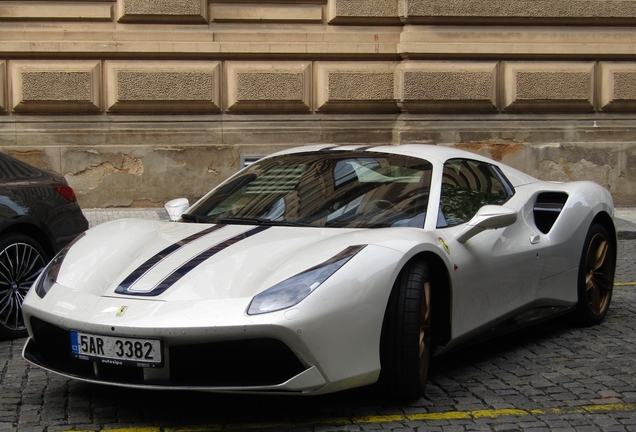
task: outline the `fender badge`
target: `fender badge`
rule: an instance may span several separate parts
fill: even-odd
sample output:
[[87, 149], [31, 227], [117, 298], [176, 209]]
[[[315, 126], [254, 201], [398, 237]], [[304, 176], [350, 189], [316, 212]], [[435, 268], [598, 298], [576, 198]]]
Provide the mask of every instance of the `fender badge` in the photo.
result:
[[443, 238], [439, 237], [438, 240], [443, 247], [447, 254], [450, 255], [450, 249], [449, 247]]
[[117, 317], [122, 317], [128, 308], [128, 306], [121, 306], [116, 314]]

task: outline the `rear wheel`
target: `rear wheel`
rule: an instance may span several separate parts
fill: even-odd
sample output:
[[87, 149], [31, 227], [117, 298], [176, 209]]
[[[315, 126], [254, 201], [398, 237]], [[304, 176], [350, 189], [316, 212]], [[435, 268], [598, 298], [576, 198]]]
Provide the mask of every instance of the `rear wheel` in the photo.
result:
[[606, 315], [610, 305], [613, 289], [616, 260], [616, 246], [603, 226], [599, 224], [593, 224], [588, 232], [583, 249], [579, 269], [577, 317], [580, 324], [586, 326], [600, 324]]
[[381, 357], [382, 367], [380, 381], [382, 391], [389, 397], [408, 400], [418, 398], [422, 395], [426, 384], [431, 348], [432, 335], [431, 330], [431, 281], [427, 264], [422, 261], [415, 261], [406, 266], [401, 272], [391, 293], [384, 320], [381, 348]]
[[29, 237], [21, 234], [9, 234], [0, 238], [0, 336], [14, 338], [26, 336], [26, 329], [22, 315], [22, 303], [26, 294], [46, 264], [46, 256], [39, 244]]

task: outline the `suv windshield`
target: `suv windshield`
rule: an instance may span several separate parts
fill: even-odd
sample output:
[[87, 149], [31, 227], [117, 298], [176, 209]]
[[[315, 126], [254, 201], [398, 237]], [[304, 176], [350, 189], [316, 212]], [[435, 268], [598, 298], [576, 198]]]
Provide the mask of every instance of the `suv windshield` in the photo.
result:
[[334, 151], [291, 154], [265, 159], [251, 165], [237, 176], [220, 186], [210, 195], [194, 207], [183, 219], [196, 222], [289, 225], [301, 225], [323, 227], [370, 228], [406, 226], [423, 228], [428, 200], [432, 167], [429, 162], [412, 157], [365, 152]]

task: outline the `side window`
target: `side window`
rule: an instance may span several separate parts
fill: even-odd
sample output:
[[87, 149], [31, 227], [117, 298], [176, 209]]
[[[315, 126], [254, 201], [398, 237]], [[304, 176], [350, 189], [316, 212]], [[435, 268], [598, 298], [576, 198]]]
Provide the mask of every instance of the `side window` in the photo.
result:
[[483, 205], [500, 205], [506, 202], [513, 193], [511, 186], [507, 183], [498, 169], [490, 164], [471, 160], [459, 159], [454, 159], [446, 162], [443, 172], [438, 228], [457, 225], [469, 221]]

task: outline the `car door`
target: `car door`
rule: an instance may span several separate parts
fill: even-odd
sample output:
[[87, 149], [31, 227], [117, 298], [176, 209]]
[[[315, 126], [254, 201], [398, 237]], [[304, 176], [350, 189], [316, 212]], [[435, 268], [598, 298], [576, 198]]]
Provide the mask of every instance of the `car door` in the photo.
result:
[[[451, 159], [444, 164], [437, 229], [442, 232], [450, 249], [454, 267], [452, 300], [453, 338], [505, 324], [506, 320], [514, 320], [517, 315], [532, 307], [536, 297], [537, 286], [543, 264], [541, 257], [537, 255], [535, 246], [532, 242], [534, 232], [522, 216], [523, 203], [514, 199], [514, 190], [503, 174], [495, 165], [467, 159]], [[513, 224], [503, 228], [486, 230], [461, 243], [454, 238], [484, 205], [504, 205], [517, 211], [517, 219]]]

